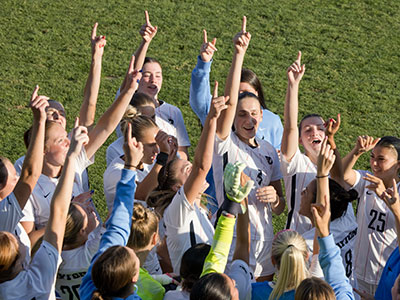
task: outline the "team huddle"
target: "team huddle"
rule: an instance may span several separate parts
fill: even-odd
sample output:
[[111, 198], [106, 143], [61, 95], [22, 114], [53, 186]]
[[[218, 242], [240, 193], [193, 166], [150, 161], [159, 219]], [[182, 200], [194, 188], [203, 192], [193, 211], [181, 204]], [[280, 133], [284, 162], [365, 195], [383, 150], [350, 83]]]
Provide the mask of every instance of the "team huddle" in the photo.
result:
[[[246, 16], [242, 21], [242, 29], [233, 37], [233, 56], [223, 95], [219, 96], [218, 82], [210, 86], [211, 66], [216, 49], [216, 38], [209, 42], [205, 29], [199, 55], [191, 77], [189, 103], [203, 126], [191, 164], [188, 149], [191, 145], [180, 109], [158, 98], [162, 85], [162, 69], [159, 60], [146, 56], [158, 28], [152, 25], [146, 10], [144, 25], [140, 28], [141, 43], [130, 60], [125, 77], [111, 106], [95, 121], [96, 104], [100, 87], [102, 60], [106, 42], [105, 36], [97, 35], [97, 22], [93, 27], [91, 38], [91, 63], [80, 112], [71, 131], [67, 132], [66, 112], [62, 104], [39, 93], [39, 86], [35, 87], [29, 103], [34, 121], [24, 134], [27, 153], [14, 163], [0, 156], [0, 299], [248, 299], [400, 299], [400, 255], [398, 245], [400, 229], [400, 199], [399, 195], [400, 139], [392, 136], [377, 138], [364, 135], [358, 137], [351, 152], [341, 158], [335, 136], [342, 126], [340, 114], [325, 121], [319, 114], [311, 113], [299, 120], [299, 86], [306, 69], [301, 62], [301, 51], [287, 70], [287, 85], [283, 126], [279, 116], [267, 109], [260, 80], [253, 71], [243, 68], [244, 58], [252, 36], [246, 30]], [[102, 179], [109, 217], [103, 222], [92, 199], [87, 168], [94, 163], [95, 153], [115, 131], [117, 138], [106, 150], [107, 167]], [[286, 228], [275, 234], [271, 216], [282, 214], [287, 206]], [[363, 154], [370, 155], [371, 171], [352, 169]]]

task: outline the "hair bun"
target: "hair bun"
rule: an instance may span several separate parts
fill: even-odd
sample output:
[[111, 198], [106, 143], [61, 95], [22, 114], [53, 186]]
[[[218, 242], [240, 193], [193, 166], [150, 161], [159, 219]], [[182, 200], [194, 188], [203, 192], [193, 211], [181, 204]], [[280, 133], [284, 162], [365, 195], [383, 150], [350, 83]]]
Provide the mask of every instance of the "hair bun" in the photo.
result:
[[349, 202], [351, 202], [359, 198], [359, 196], [358, 192], [354, 189], [350, 189], [348, 192], [348, 198], [346, 200]]
[[140, 221], [144, 221], [148, 219], [148, 217], [146, 209], [143, 205], [139, 203], [135, 203], [134, 205], [132, 217], [132, 220], [136, 222]]

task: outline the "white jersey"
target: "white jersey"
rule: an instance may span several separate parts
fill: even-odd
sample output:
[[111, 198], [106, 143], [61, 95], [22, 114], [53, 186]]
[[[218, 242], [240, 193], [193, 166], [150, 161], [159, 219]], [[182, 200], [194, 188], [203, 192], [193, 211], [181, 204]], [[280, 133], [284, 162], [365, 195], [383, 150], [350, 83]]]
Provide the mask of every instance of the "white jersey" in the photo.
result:
[[[353, 208], [351, 203], [349, 203], [345, 214], [341, 217], [332, 221], [330, 224], [330, 232], [333, 236], [336, 244], [340, 249], [343, 263], [346, 273], [346, 276], [350, 279], [352, 278], [353, 272], [355, 265], [355, 259], [354, 248], [357, 232], [357, 227], [358, 227], [354, 213]], [[312, 229], [304, 233], [303, 236], [307, 244], [311, 253], [313, 250], [313, 241], [315, 232], [315, 228]]]
[[0, 299], [12, 300], [29, 299], [42, 300], [55, 299], [55, 293], [54, 286], [57, 269], [61, 262], [61, 258], [57, 250], [51, 244], [46, 241], [43, 241], [38, 251], [37, 251], [30, 264], [27, 268], [23, 270], [13, 279], [0, 284]]
[[[45, 227], [50, 215], [50, 206], [52, 198], [60, 178], [51, 178], [43, 174], [41, 174], [33, 191], [24, 209], [23, 210], [24, 216], [21, 221], [34, 221], [37, 230], [38, 229]], [[77, 196], [84, 192], [88, 191], [84, 184], [82, 173], [86, 172], [86, 168], [93, 163], [93, 160], [88, 160], [84, 147], [78, 157], [75, 164], [75, 178], [74, 180], [72, 196]]]
[[166, 227], [166, 237], [167, 245], [174, 273], [179, 274], [180, 270], [181, 259], [186, 250], [199, 243], [212, 244], [214, 233], [214, 228], [208, 218], [207, 212], [195, 202], [192, 206], [188, 201], [184, 192], [184, 186], [182, 186], [173, 198], [172, 201], [166, 209], [164, 213], [164, 223]]
[[[113, 207], [114, 198], [115, 198], [116, 187], [121, 178], [122, 169], [124, 168], [125, 161], [120, 157], [116, 157], [112, 162], [107, 168], [103, 175], [103, 182], [104, 192], [107, 204], [108, 210], [111, 211]], [[146, 177], [153, 167], [155, 162], [151, 165], [147, 164], [143, 164], [143, 169], [137, 169], [136, 182], [140, 182]]]
[[75, 249], [62, 251], [61, 255], [62, 259], [62, 262], [58, 270], [56, 284], [56, 291], [60, 298], [64, 300], [79, 300], [79, 289], [82, 279], [90, 265], [92, 258], [98, 249], [101, 238], [106, 229], [101, 224], [89, 234], [88, 239], [84, 245]]
[[301, 193], [315, 177], [317, 172], [316, 165], [305, 155], [301, 153], [298, 148], [295, 154], [289, 163], [281, 154], [281, 169], [284, 180], [288, 210], [288, 214], [286, 228], [294, 230], [301, 234], [311, 229], [312, 228], [311, 221], [306, 217], [299, 214], [299, 211], [301, 199]]
[[274, 147], [266, 141], [255, 138], [258, 146], [253, 148], [241, 141], [233, 131], [223, 142], [217, 136], [214, 150], [213, 167], [213, 171], [218, 205], [221, 206], [224, 200], [224, 192], [223, 175], [224, 169], [227, 163], [234, 163], [238, 161], [247, 164], [244, 173], [254, 181], [254, 186], [248, 196], [249, 214], [251, 229], [251, 240], [268, 241], [273, 239], [272, 214], [272, 210], [269, 203], [262, 203], [256, 199], [256, 192], [258, 188], [268, 186], [271, 181], [281, 180], [282, 176], [280, 170], [279, 158]]
[[247, 300], [251, 300], [251, 283], [256, 281], [253, 273], [251, 269], [245, 261], [238, 259], [232, 262], [229, 272], [227, 274], [231, 279], [235, 280], [239, 295], [239, 299]]
[[[106, 158], [107, 168], [111, 162], [117, 157], [124, 155], [123, 146], [124, 142], [124, 138], [123, 135], [117, 138], [114, 142], [110, 144], [106, 151]], [[155, 121], [155, 122], [159, 128], [159, 129], [172, 136], [177, 137], [176, 129], [169, 123], [163, 119], [159, 117], [156, 116]]]
[[[355, 185], [353, 187], [359, 194], [359, 201], [357, 211], [358, 232], [355, 247], [355, 269], [356, 277], [370, 284], [378, 285], [381, 275], [387, 260], [397, 245], [397, 239], [395, 222], [395, 218], [393, 214], [383, 201], [374, 192], [367, 189], [366, 185], [371, 184], [363, 178], [368, 171], [357, 171], [357, 177]], [[399, 183], [397, 186], [399, 190]]]

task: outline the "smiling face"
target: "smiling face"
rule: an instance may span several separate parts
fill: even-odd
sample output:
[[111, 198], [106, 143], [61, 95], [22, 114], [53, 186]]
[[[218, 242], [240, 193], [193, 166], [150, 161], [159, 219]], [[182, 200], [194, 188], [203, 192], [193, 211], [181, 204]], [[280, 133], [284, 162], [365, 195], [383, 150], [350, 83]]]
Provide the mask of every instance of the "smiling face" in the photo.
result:
[[61, 125], [57, 123], [53, 123], [47, 130], [46, 134], [45, 151], [45, 162], [54, 166], [63, 166], [65, 161], [66, 156], [69, 148], [70, 142], [68, 138], [67, 133]]
[[371, 152], [370, 159], [370, 163], [374, 176], [375, 176], [383, 180], [383, 181], [390, 180], [393, 178], [397, 178], [399, 171], [400, 166], [400, 162], [398, 159], [397, 151], [395, 149], [384, 146], [377, 145]]
[[304, 146], [306, 154], [309, 154], [317, 156], [320, 151], [322, 142], [325, 137], [325, 131], [324, 122], [321, 117], [313, 116], [305, 119], [301, 122], [300, 135], [299, 142]]
[[138, 92], [140, 93], [144, 93], [155, 99], [157, 99], [158, 94], [161, 89], [162, 85], [162, 71], [161, 67], [158, 63], [154, 62], [148, 62], [143, 66], [142, 71], [142, 77], [139, 83]]
[[253, 145], [255, 136], [259, 125], [262, 119], [262, 111], [259, 102], [256, 98], [252, 97], [246, 97], [240, 100], [239, 100], [237, 108], [234, 122], [235, 132], [240, 139], [245, 143]]

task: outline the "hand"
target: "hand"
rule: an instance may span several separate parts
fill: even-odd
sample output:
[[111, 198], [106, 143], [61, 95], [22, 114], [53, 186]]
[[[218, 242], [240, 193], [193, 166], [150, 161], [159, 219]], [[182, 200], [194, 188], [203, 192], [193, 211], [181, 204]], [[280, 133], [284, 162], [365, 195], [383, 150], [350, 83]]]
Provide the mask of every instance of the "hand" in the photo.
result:
[[393, 184], [392, 188], [389, 188], [384, 191], [379, 197], [383, 200], [384, 200], [386, 204], [393, 213], [395, 216], [400, 217], [400, 199], [397, 187], [397, 184], [395, 179], [392, 180]]
[[336, 158], [333, 151], [330, 146], [327, 142], [327, 138], [326, 136], [322, 142], [322, 144], [321, 148], [317, 161], [317, 176], [324, 176], [328, 175], [333, 165]]
[[169, 154], [170, 152], [169, 135], [161, 130], [159, 130], [155, 138], [157, 145], [159, 146], [160, 152], [165, 152], [163, 153]]
[[243, 16], [242, 25], [242, 30], [238, 33], [237, 33], [233, 39], [233, 42], [235, 46], [235, 48], [238, 53], [245, 53], [251, 39], [251, 34], [248, 32], [246, 32], [246, 26], [247, 20], [246, 16]]
[[327, 137], [328, 135], [328, 140], [331, 136], [333, 138], [335, 134], [336, 134], [340, 127], [341, 121], [341, 116], [339, 113], [337, 116], [337, 121], [332, 118], [331, 118], [325, 122], [325, 132]]
[[359, 155], [360, 155], [373, 149], [376, 145], [379, 142], [380, 138], [374, 139], [373, 137], [365, 135], [358, 137], [355, 147], [356, 154]]
[[102, 57], [104, 53], [104, 48], [106, 44], [106, 37], [101, 35], [99, 36], [96, 35], [98, 23], [96, 22], [93, 27], [91, 35], [91, 40], [92, 56], [95, 57]]
[[203, 43], [200, 49], [200, 56], [203, 62], [207, 62], [211, 61], [215, 51], [217, 51], [217, 49], [215, 46], [216, 42], [216, 38], [213, 39], [212, 42], [207, 42], [207, 33], [205, 29], [203, 31]]
[[365, 292], [363, 292], [357, 289], [353, 288], [353, 292], [354, 291], [358, 294], [359, 294], [362, 300], [375, 300], [374, 296], [369, 294]]
[[92, 190], [79, 194], [78, 196], [74, 197], [73, 198], [72, 202], [76, 202], [86, 206], [90, 204], [92, 200], [91, 198], [93, 193], [94, 193], [94, 190]]
[[139, 32], [145, 42], [149, 43], [153, 39], [157, 32], [157, 26], [152, 26], [149, 19], [149, 15], [147, 9], [145, 12], [145, 24], [143, 24]]
[[219, 82], [215, 81], [215, 85], [213, 94], [213, 98], [211, 102], [211, 108], [210, 106], [209, 116], [212, 118], [218, 118], [223, 110], [227, 109], [228, 106], [226, 104], [229, 98], [229, 96], [222, 96], [218, 97], [218, 83]]
[[32, 94], [30, 101], [30, 106], [33, 113], [33, 116], [36, 121], [45, 121], [47, 118], [46, 111], [46, 107], [50, 106], [48, 102], [49, 98], [50, 97], [42, 96], [38, 96], [38, 93], [39, 87], [37, 84]]
[[290, 85], [298, 85], [300, 82], [305, 72], [305, 67], [304, 63], [301, 67], [301, 56], [302, 54], [300, 50], [298, 53], [298, 55], [296, 61], [287, 69], [287, 73], [288, 81]]
[[178, 151], [178, 143], [177, 138], [171, 135], [168, 137], [168, 141], [170, 150], [168, 158], [167, 163], [175, 158]]
[[122, 93], [122, 90], [131, 90], [136, 91], [137, 88], [142, 75], [142, 73], [138, 71], [140, 70], [134, 69], [135, 57], [133, 54], [132, 56], [126, 76], [124, 82], [124, 86], [120, 88]]
[[368, 173], [363, 177], [364, 179], [370, 182], [370, 184], [366, 186], [365, 187], [372, 191], [374, 191], [378, 197], [381, 197], [382, 195], [386, 190], [386, 188], [382, 180], [379, 178]]
[[246, 165], [242, 163], [237, 162], [234, 164], [228, 163], [225, 168], [224, 175], [224, 183], [225, 191], [229, 199], [235, 202], [240, 203], [250, 192], [254, 184], [252, 180], [247, 181], [244, 186], [241, 186], [241, 174], [244, 169]]
[[79, 155], [82, 149], [82, 146], [87, 145], [89, 141], [88, 132], [87, 128], [83, 126], [79, 126], [79, 118], [76, 118], [74, 128], [72, 132], [72, 136], [68, 153], [68, 156], [73, 155]]
[[329, 235], [329, 225], [331, 213], [330, 210], [330, 203], [325, 195], [323, 202], [325, 203], [317, 204], [319, 203], [311, 204], [311, 211], [313, 215], [314, 219], [314, 223], [320, 237], [325, 237]]
[[135, 168], [139, 165], [142, 159], [143, 155], [143, 146], [141, 142], [136, 142], [136, 138], [132, 137], [132, 126], [129, 122], [126, 131], [125, 129], [124, 143], [123, 148], [125, 156], [125, 164], [131, 166], [135, 166]]

